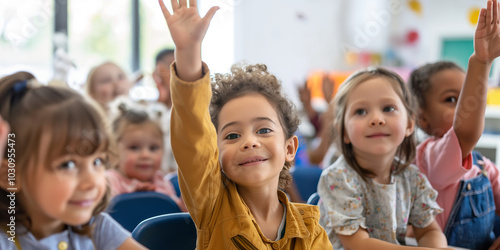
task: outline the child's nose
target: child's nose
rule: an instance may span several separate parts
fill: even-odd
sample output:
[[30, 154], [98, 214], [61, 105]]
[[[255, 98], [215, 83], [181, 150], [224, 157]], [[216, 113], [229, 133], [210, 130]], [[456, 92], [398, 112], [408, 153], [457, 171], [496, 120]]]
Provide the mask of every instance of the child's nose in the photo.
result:
[[83, 189], [91, 189], [95, 187], [99, 181], [100, 178], [103, 178], [104, 174], [103, 172], [96, 169], [93, 165], [94, 164], [90, 164], [80, 172], [80, 187]]
[[258, 139], [255, 135], [251, 134], [253, 135], [248, 135], [243, 137], [242, 148], [243, 149], [255, 148], [259, 148], [260, 147], [260, 143]]
[[370, 124], [371, 126], [384, 125], [385, 125], [385, 120], [382, 114], [377, 113], [373, 115], [371, 119]]
[[140, 156], [143, 157], [149, 157], [151, 153], [151, 151], [147, 148], [143, 148], [140, 152]]

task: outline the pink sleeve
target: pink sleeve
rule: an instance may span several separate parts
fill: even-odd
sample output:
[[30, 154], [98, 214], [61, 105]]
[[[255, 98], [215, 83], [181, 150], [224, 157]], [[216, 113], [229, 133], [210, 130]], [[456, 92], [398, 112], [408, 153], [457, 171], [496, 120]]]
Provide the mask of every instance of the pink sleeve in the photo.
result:
[[498, 167], [492, 162], [488, 159], [484, 157], [485, 169], [486, 169], [488, 173], [488, 177], [491, 183], [492, 187], [492, 191], [494, 198], [496, 209], [496, 214], [500, 216], [500, 171]]
[[127, 193], [127, 191], [122, 185], [125, 181], [122, 179], [124, 178], [122, 174], [116, 170], [114, 169], [110, 169], [105, 172], [106, 177], [109, 184], [111, 193], [111, 197], [124, 193]]
[[463, 161], [462, 159], [461, 150], [458, 139], [453, 128], [451, 128], [443, 137], [439, 138], [434, 137], [426, 140], [417, 146], [417, 151], [416, 164], [419, 168], [427, 177], [435, 189], [439, 191], [451, 185], [456, 185], [462, 178], [466, 172], [472, 168], [472, 157], [470, 153]]

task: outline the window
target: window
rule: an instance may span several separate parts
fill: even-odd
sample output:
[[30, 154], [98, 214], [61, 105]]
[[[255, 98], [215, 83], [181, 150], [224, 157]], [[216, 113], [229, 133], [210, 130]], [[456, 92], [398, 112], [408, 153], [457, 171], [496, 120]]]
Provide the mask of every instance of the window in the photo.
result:
[[70, 56], [74, 61], [77, 68], [77, 77], [78, 81], [84, 84], [89, 70], [93, 67], [106, 61], [112, 61], [118, 64], [127, 72], [131, 73], [131, 59], [132, 51], [131, 38], [132, 34], [131, 23], [131, 0], [110, 0], [106, 1], [96, 0], [76, 1], [78, 0], [68, 0], [68, 33], [69, 41], [68, 52]]
[[54, 5], [54, 0], [22, 0], [18, 1], [0, 0], [0, 41], [0, 76], [13, 73], [17, 71], [28, 71], [35, 75], [41, 82], [47, 82], [52, 76], [52, 44]]

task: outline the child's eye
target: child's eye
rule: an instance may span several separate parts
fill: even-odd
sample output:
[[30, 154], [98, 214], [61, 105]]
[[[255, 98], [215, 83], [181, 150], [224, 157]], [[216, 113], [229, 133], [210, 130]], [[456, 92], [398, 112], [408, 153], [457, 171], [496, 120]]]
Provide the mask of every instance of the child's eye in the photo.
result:
[[257, 134], [266, 134], [272, 132], [272, 130], [268, 128], [261, 128], [263, 129], [259, 129], [257, 132]]
[[236, 139], [240, 137], [240, 135], [232, 133], [233, 134], [228, 134], [225, 138], [225, 139], [232, 140]]
[[383, 111], [386, 112], [391, 112], [395, 111], [395, 108], [392, 106], [388, 106], [384, 108]]
[[367, 113], [366, 110], [362, 109], [358, 109], [353, 113], [356, 115], [365, 115]]
[[152, 152], [159, 150], [160, 148], [160, 146], [156, 145], [150, 147], [150, 151], [154, 151]]
[[453, 96], [451, 97], [449, 97], [445, 99], [445, 102], [456, 103], [457, 102], [457, 98]]
[[96, 158], [94, 161], [94, 166], [99, 167], [101, 167], [105, 165], [105, 160], [102, 158]]
[[133, 146], [129, 146], [128, 149], [131, 150], [135, 151], [139, 150], [139, 147], [138, 146], [132, 145]]
[[76, 168], [76, 163], [73, 161], [67, 161], [62, 163], [57, 167], [60, 169], [67, 170], [71, 170]]

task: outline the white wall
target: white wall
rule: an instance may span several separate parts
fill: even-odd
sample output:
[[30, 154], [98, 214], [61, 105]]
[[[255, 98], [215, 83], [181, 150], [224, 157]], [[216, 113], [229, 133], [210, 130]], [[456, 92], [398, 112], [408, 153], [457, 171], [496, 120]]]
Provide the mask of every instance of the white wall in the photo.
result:
[[[441, 46], [441, 39], [447, 37], [473, 37], [475, 27], [468, 22], [468, 11], [473, 7], [484, 7], [487, 0], [420, 0], [422, 11], [420, 15], [409, 8], [406, 1], [393, 0], [293, 0], [234, 0], [234, 62], [263, 63], [267, 64], [269, 70], [282, 80], [288, 93], [296, 102], [296, 86], [302, 83], [309, 72], [316, 69], [335, 70], [352, 70], [354, 66], [347, 65], [344, 59], [345, 50], [383, 52], [390, 48], [394, 48], [404, 61], [406, 67], [412, 68], [427, 62], [439, 60]], [[419, 31], [419, 42], [414, 46], [404, 45], [405, 34], [410, 28]], [[362, 41], [363, 35], [368, 39], [367, 43]]]
[[244, 61], [248, 63], [263, 63], [267, 65], [269, 70], [281, 80], [286, 87], [287, 94], [297, 102], [297, 85], [303, 83], [310, 70], [317, 69], [333, 69], [340, 53], [335, 45], [339, 43], [339, 30], [341, 26], [336, 24], [341, 22], [342, 2], [329, 0], [276, 0], [272, 1], [264, 0], [240, 0], [240, 4], [235, 6], [234, 13], [234, 58], [236, 62]]

